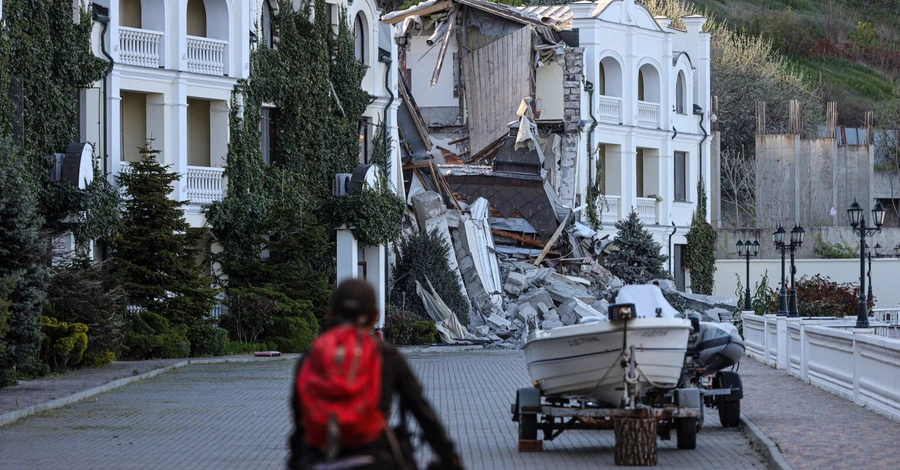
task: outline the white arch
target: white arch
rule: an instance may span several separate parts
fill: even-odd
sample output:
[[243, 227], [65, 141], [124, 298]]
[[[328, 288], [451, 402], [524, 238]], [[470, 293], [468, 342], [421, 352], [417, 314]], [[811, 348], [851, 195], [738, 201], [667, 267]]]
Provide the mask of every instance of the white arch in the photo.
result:
[[364, 45], [365, 47], [365, 59], [363, 63], [372, 67], [377, 61], [378, 38], [379, 36], [377, 28], [380, 23], [377, 20], [380, 16], [373, 0], [357, 0], [347, 8], [347, 16], [351, 33], [355, 33], [355, 24], [357, 17], [362, 18], [363, 28], [366, 33]]
[[[643, 97], [642, 101], [656, 103], [661, 103], [661, 81], [658, 63], [650, 58], [646, 58], [639, 62], [638, 71], [638, 76], [643, 77]], [[639, 80], [637, 76], [635, 80]]]
[[601, 59], [599, 66], [601, 75], [598, 81], [599, 93], [601, 95], [623, 98], [623, 83], [624, 79], [623, 70], [621, 63], [617, 58], [612, 55], [607, 55]]

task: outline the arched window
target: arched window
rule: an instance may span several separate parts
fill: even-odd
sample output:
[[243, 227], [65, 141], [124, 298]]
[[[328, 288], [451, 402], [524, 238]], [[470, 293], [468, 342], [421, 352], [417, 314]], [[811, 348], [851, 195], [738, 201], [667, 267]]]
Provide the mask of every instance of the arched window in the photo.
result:
[[203, 0], [188, 0], [187, 9], [187, 35], [198, 37], [207, 37], [207, 14], [205, 5]]
[[598, 91], [598, 95], [606, 95], [606, 77], [605, 68], [602, 61], [599, 68]]
[[600, 63], [598, 81], [598, 91], [600, 96], [622, 97], [622, 82], [623, 76], [621, 67], [619, 63], [615, 58], [609, 56], [603, 58]]
[[639, 69], [638, 80], [638, 100], [643, 102], [644, 98], [644, 82], [643, 71]]
[[686, 92], [686, 83], [683, 71], [679, 71], [677, 76], [676, 85], [676, 96], [675, 101], [676, 113], [681, 114], [685, 114], [686, 104], [685, 106]]
[[361, 63], [365, 65], [366, 61], [365, 24], [361, 14], [357, 14], [354, 24], [354, 33], [355, 55], [356, 59]]

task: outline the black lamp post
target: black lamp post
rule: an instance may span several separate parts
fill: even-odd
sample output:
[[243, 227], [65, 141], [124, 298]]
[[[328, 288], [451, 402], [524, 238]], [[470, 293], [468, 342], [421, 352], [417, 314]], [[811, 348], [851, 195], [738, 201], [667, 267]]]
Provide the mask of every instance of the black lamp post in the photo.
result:
[[773, 242], [776, 248], [780, 251], [781, 257], [781, 277], [780, 279], [781, 287], [779, 299], [779, 309], [778, 316], [787, 316], [788, 311], [787, 304], [787, 295], [785, 285], [785, 260], [786, 246], [784, 243], [784, 237], [786, 232], [782, 226], [779, 226], [773, 234]]
[[744, 298], [744, 311], [748, 311], [752, 310], [751, 304], [750, 281], [750, 275], [749, 271], [750, 267], [750, 259], [757, 256], [759, 252], [759, 241], [754, 241], [751, 243], [749, 239], [745, 243], [740, 240], [737, 241], [736, 245], [739, 256], [746, 259], [746, 267], [747, 283]]
[[873, 289], [872, 274], [872, 260], [873, 256], [877, 259], [880, 253], [881, 247], [880, 243], [877, 243], [874, 248], [867, 244], [866, 249], [868, 260], [868, 272], [867, 274], [868, 280], [867, 303], [874, 303]]
[[790, 298], [788, 317], [799, 317], [798, 311], [795, 281], [796, 268], [795, 263], [795, 252], [802, 244], [805, 238], [805, 230], [798, 223], [791, 231], [789, 248], [790, 250], [791, 277]]
[[857, 201], [855, 200], [847, 210], [850, 224], [853, 229], [860, 237], [860, 286], [857, 323], [856, 328], [869, 328], [865, 283], [865, 258], [866, 244], [865, 240], [867, 236], [871, 236], [880, 231], [882, 226], [885, 213], [883, 205], [879, 202], [874, 205], [872, 211], [872, 217], [874, 221], [874, 227], [867, 227], [865, 219], [862, 215], [863, 210]]

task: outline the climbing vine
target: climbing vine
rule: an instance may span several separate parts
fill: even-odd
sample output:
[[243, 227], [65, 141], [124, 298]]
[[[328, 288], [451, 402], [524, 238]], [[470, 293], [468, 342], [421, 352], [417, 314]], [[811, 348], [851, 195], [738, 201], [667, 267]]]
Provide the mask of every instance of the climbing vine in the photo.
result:
[[598, 154], [595, 165], [595, 175], [591, 184], [588, 188], [587, 195], [587, 214], [594, 230], [602, 229], [602, 214], [605, 209], [608, 209], [606, 199], [601, 187], [601, 183], [603, 176], [603, 169], [602, 160]]
[[707, 295], [711, 295], [714, 287], [714, 275], [716, 270], [715, 261], [715, 249], [717, 234], [715, 228], [706, 221], [707, 207], [707, 198], [702, 178], [698, 185], [698, 191], [700, 198], [697, 209], [692, 218], [691, 228], [687, 235], [687, 249], [685, 265], [691, 272], [691, 288], [693, 292]]

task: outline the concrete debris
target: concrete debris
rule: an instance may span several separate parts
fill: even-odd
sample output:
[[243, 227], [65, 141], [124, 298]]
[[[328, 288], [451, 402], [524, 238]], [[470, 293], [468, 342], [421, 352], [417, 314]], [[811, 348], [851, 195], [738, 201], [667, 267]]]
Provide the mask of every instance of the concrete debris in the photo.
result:
[[526, 303], [531, 305], [535, 310], [539, 310], [538, 304], [541, 303], [549, 307], [555, 304], [552, 298], [545, 288], [537, 288], [526, 293], [518, 298], [516, 302], [520, 306]]
[[558, 304], [562, 304], [571, 299], [575, 298], [587, 304], [592, 304], [598, 299], [589, 293], [585, 287], [579, 284], [572, 283], [567, 280], [560, 280], [555, 274], [549, 281], [545, 287], [546, 290], [552, 299]]
[[428, 286], [428, 291], [416, 280], [416, 289], [417, 293], [421, 298], [426, 310], [435, 322], [437, 330], [443, 343], [455, 344], [457, 340], [474, 339], [473, 335], [470, 334], [465, 326], [460, 323], [456, 315], [442, 300], [436, 292], [430, 281], [426, 279]]
[[504, 285], [504, 290], [509, 294], [513, 296], [518, 296], [527, 285], [526, 275], [518, 272], [510, 272]]
[[606, 314], [608, 311], [608, 307], [609, 309], [610, 302], [605, 299], [600, 299], [592, 305], [592, 309], [593, 308], [599, 312]]
[[560, 321], [566, 325], [573, 325], [577, 323], [582, 319], [586, 317], [595, 317], [603, 319], [606, 319], [606, 315], [598, 311], [580, 300], [574, 298], [559, 307], [559, 313]]
[[732, 312], [737, 309], [737, 300], [732, 298], [719, 296], [709, 296], [698, 294], [687, 293], [679, 292], [679, 295], [686, 301], [687, 309], [703, 312], [713, 308], [720, 308]]
[[502, 308], [503, 301], [499, 262], [494, 252], [494, 242], [488, 221], [489, 213], [489, 202], [483, 198], [478, 198], [470, 207], [470, 217], [462, 217], [459, 233], [463, 236], [463, 240], [473, 261], [478, 280], [484, 293], [488, 296], [491, 304], [497, 308]]
[[478, 336], [481, 337], [485, 337], [489, 335], [490, 327], [487, 325], [482, 325], [480, 326], [474, 327], [472, 332]]
[[487, 319], [487, 323], [491, 330], [508, 330], [511, 325], [510, 321], [496, 314], [491, 314]]
[[541, 316], [543, 318], [547, 318], [546, 317], [551, 311], [551, 310], [547, 305], [542, 302], [538, 302], [537, 305], [537, 310]]
[[565, 325], [560, 321], [558, 320], [546, 320], [541, 323], [541, 327], [543, 330], [547, 330], [558, 327]]
[[667, 292], [676, 292], [677, 290], [675, 283], [671, 280], [667, 279], [659, 279], [651, 281], [651, 283], [659, 286], [662, 291]]
[[551, 277], [556, 272], [550, 268], [539, 268], [526, 272], [527, 281], [531, 284], [535, 286], [541, 286], [547, 283]]
[[544, 315], [543, 318], [545, 320], [556, 321], [560, 321], [560, 317], [556, 310], [551, 310], [551, 311]]
[[523, 304], [518, 310], [515, 316], [522, 322], [526, 324], [531, 320], [538, 316], [538, 312], [529, 304]]

